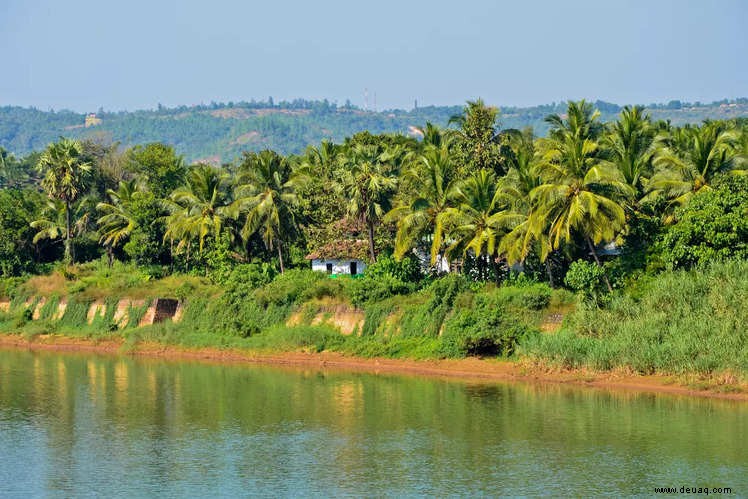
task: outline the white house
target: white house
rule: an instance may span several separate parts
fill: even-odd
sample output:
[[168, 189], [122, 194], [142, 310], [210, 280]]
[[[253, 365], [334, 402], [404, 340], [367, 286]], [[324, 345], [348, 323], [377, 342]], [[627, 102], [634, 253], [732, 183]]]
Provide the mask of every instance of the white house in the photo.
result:
[[354, 275], [363, 274], [366, 267], [367, 244], [366, 241], [356, 240], [343, 240], [329, 243], [306, 256], [306, 259], [311, 260], [312, 270], [326, 273], [332, 275]]

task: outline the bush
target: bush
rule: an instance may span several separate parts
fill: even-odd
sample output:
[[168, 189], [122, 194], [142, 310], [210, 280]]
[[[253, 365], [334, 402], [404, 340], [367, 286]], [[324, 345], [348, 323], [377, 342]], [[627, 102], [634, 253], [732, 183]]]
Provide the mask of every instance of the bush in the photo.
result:
[[423, 279], [423, 276], [420, 263], [417, 259], [410, 256], [405, 256], [402, 260], [398, 261], [392, 256], [380, 256], [376, 262], [367, 267], [365, 273], [368, 277], [379, 278], [388, 275], [407, 283], [416, 283]]
[[730, 258], [748, 258], [748, 184], [748, 177], [726, 176], [715, 182], [713, 190], [704, 189], [697, 194], [683, 207], [676, 211], [677, 222], [668, 228], [661, 241], [660, 250], [664, 261], [672, 268], [688, 268]]
[[240, 286], [245, 286], [252, 290], [271, 283], [278, 273], [272, 264], [264, 263], [258, 263], [242, 264], [234, 266], [223, 282], [222, 282], [226, 288], [234, 288]]
[[593, 263], [582, 260], [577, 260], [571, 264], [565, 278], [566, 285], [580, 294], [586, 300], [599, 305], [605, 297], [606, 287], [604, 282], [605, 270], [601, 267]]
[[452, 308], [458, 295], [471, 289], [472, 282], [463, 276], [455, 274], [449, 274], [434, 281], [426, 288], [422, 292], [428, 299], [425, 303], [406, 312], [401, 319], [401, 334], [405, 336], [438, 336], [441, 330], [445, 319]]
[[376, 276], [371, 276], [367, 274], [361, 279], [356, 280], [351, 286], [351, 300], [355, 305], [359, 306], [367, 302], [375, 302], [383, 300], [396, 295], [406, 294], [412, 291], [413, 287], [399, 278], [390, 274], [384, 274]]
[[442, 338], [443, 344], [443, 353], [449, 357], [463, 357], [469, 355], [496, 355], [509, 356], [514, 353], [518, 344], [535, 331], [519, 314], [510, 314], [503, 304], [501, 295], [496, 293], [475, 295], [471, 306], [459, 309], [449, 318], [445, 322]]
[[327, 275], [307, 269], [293, 269], [278, 275], [274, 280], [263, 287], [257, 289], [254, 293], [254, 298], [261, 307], [266, 307], [272, 304], [280, 306], [290, 305], [300, 301], [305, 291], [313, 287], [317, 282], [327, 279]]
[[520, 308], [532, 310], [540, 310], [548, 306], [550, 302], [552, 291], [548, 285], [539, 283], [533, 283], [520, 286], [503, 286], [495, 291], [497, 299], [504, 303]]

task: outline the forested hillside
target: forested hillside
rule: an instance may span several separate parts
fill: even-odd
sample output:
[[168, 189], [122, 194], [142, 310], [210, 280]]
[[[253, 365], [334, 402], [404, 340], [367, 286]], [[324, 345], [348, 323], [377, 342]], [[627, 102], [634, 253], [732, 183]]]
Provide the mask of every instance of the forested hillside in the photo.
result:
[[[119, 142], [126, 146], [155, 142], [170, 144], [190, 162], [203, 160], [215, 163], [233, 161], [243, 151], [270, 149], [286, 154], [302, 152], [309, 144], [318, 144], [325, 138], [338, 142], [363, 130], [373, 133], [413, 133], [413, 127], [423, 127], [427, 121], [445, 127], [451, 117], [461, 112], [462, 106], [422, 107], [410, 110], [366, 111], [348, 104], [341, 106], [324, 101], [299, 100], [275, 103], [270, 99], [266, 102], [247, 102], [207, 105], [126, 112], [107, 112], [100, 109], [96, 114], [97, 122], [91, 126], [85, 127], [85, 114], [68, 111], [42, 111], [34, 108], [0, 107], [0, 146], [18, 156], [41, 150], [61, 136], [99, 141], [104, 143]], [[728, 119], [748, 115], [748, 97], [731, 101], [725, 100], [709, 104], [672, 102], [665, 104], [653, 104], [646, 108], [653, 120], [670, 120], [672, 124], [699, 123], [705, 119]], [[564, 113], [567, 103], [561, 102], [527, 108], [501, 107], [500, 121], [502, 128], [523, 128], [531, 125], [539, 136], [546, 135], [548, 124], [543, 120], [549, 113]], [[621, 109], [618, 105], [597, 101], [594, 106], [601, 112], [601, 122], [614, 121]]]

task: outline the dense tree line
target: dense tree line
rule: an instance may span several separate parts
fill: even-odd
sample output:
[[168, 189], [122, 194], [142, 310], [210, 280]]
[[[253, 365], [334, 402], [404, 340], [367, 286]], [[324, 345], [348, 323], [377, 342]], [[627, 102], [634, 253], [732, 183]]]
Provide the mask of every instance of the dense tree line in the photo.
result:
[[[330, 243], [365, 241], [370, 262], [387, 253], [399, 260], [418, 252], [434, 267], [444, 258], [461, 272], [477, 280], [503, 281], [513, 266], [533, 278], [560, 285], [571, 267], [571, 284], [587, 271], [609, 290], [628, 275], [748, 254], [748, 183], [748, 128], [741, 120], [707, 122], [677, 127], [666, 121], [655, 121], [640, 107], [624, 107], [616, 121], [604, 124], [592, 103], [570, 102], [564, 112], [547, 115], [548, 136], [537, 138], [531, 129], [500, 129], [498, 110], [479, 101], [469, 102], [445, 129], [427, 123], [414, 137], [360, 132], [337, 144], [326, 140], [298, 155], [283, 155], [271, 150], [244, 153], [239, 161], [222, 165], [189, 164], [170, 147], [158, 142], [130, 148], [62, 138], [41, 152], [20, 159], [0, 150], [0, 273], [5, 276], [44, 271], [55, 261], [79, 262], [104, 256], [179, 271], [204, 272], [255, 260], [273, 262], [281, 272], [290, 266], [307, 266], [304, 255]], [[604, 254], [622, 253], [612, 260]]]

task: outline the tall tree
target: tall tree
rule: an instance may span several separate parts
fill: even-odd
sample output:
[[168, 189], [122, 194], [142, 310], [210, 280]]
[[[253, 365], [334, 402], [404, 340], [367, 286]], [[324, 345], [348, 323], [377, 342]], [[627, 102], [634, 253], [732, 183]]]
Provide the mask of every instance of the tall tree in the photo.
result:
[[117, 190], [108, 190], [108, 195], [110, 202], [101, 202], [97, 204], [97, 210], [103, 214], [97, 221], [99, 227], [100, 243], [106, 247], [110, 268], [113, 262], [113, 249], [129, 238], [132, 233], [138, 228], [138, 218], [131, 208], [136, 201], [146, 195], [135, 179], [128, 181], [121, 181]]
[[[586, 241], [589, 251], [598, 265], [602, 266], [595, 247], [599, 243], [612, 240], [625, 226], [625, 213], [620, 201], [632, 193], [620, 171], [602, 160], [598, 140], [603, 128], [597, 120], [599, 113], [593, 110], [591, 103], [581, 102], [569, 102], [566, 120], [555, 114], [547, 118], [551, 128], [548, 138], [540, 140], [541, 157], [538, 167], [544, 183], [533, 189], [530, 195], [532, 210], [529, 228], [537, 234], [547, 232], [551, 247], [556, 250], [562, 243], [572, 241], [574, 232], [578, 234]], [[613, 291], [606, 275], [606, 286]]]
[[398, 183], [397, 172], [394, 162], [401, 156], [401, 151], [396, 148], [386, 148], [380, 145], [370, 145], [357, 143], [349, 147], [342, 156], [341, 180], [340, 188], [347, 201], [347, 209], [349, 214], [358, 219], [367, 227], [369, 243], [369, 252], [372, 261], [376, 261], [376, 252], [374, 240], [375, 227], [391, 208], [393, 197]]
[[630, 186], [640, 195], [644, 189], [644, 183], [652, 173], [653, 145], [655, 134], [655, 129], [651, 124], [649, 116], [644, 112], [644, 108], [639, 106], [630, 107], [626, 106], [621, 112], [618, 120], [612, 124], [602, 140], [607, 158], [621, 173], [626, 183]]
[[501, 158], [500, 136], [498, 129], [498, 123], [499, 109], [487, 106], [479, 99], [475, 101], [468, 101], [461, 115], [457, 115], [450, 118], [450, 124], [456, 124], [459, 128], [453, 132], [456, 158], [460, 174], [464, 176], [482, 169], [488, 169], [493, 171], [498, 175], [502, 175], [506, 172]]
[[69, 264], [74, 263], [74, 254], [71, 215], [71, 206], [81, 195], [85, 190], [88, 177], [91, 171], [91, 165], [81, 160], [83, 149], [80, 142], [65, 138], [61, 138], [57, 143], [50, 144], [40, 157], [37, 166], [38, 171], [42, 176], [42, 186], [50, 198], [58, 200], [64, 203], [65, 217], [65, 261]]
[[397, 230], [395, 244], [395, 257], [400, 259], [411, 249], [418, 246], [425, 240], [430, 240], [430, 261], [433, 266], [442, 250], [441, 232], [436, 231], [438, 217], [449, 207], [449, 199], [455, 177], [455, 168], [448, 149], [444, 144], [440, 146], [427, 146], [426, 150], [415, 159], [409, 167], [405, 169], [402, 175], [403, 182], [408, 185], [414, 194], [405, 198], [387, 214], [386, 220], [397, 220]]
[[498, 249], [501, 239], [517, 222], [516, 215], [507, 210], [499, 190], [495, 174], [488, 169], [481, 169], [465, 180], [457, 184], [452, 194], [454, 206], [448, 208], [438, 217], [437, 228], [438, 237], [442, 238], [442, 232], [450, 243], [447, 251], [451, 255], [459, 255], [464, 256], [471, 252], [478, 262], [481, 278], [486, 278], [489, 263], [495, 267]]
[[244, 214], [244, 221], [241, 231], [242, 238], [246, 241], [252, 235], [259, 232], [268, 250], [277, 252], [281, 274], [285, 270], [283, 254], [284, 241], [288, 239], [288, 234], [296, 225], [296, 211], [299, 204], [299, 198], [295, 190], [307, 180], [303, 170], [294, 170], [286, 159], [271, 151], [267, 150], [256, 154], [247, 154], [241, 167], [241, 172], [235, 192], [234, 212]]
[[193, 240], [197, 240], [200, 254], [202, 254], [206, 238], [211, 234], [216, 242], [220, 237], [227, 214], [227, 206], [229, 202], [228, 181], [228, 175], [220, 169], [206, 164], [200, 164], [192, 166], [187, 174], [186, 185], [175, 190], [165, 202], [165, 206], [169, 213], [166, 221], [167, 229], [163, 239], [178, 241], [177, 250], [187, 249], [189, 259], [189, 250]]
[[158, 198], [166, 198], [176, 189], [183, 186], [188, 171], [182, 156], [177, 155], [172, 147], [161, 143], [151, 143], [151, 144], [135, 146], [129, 152], [129, 163], [128, 168], [135, 173], [145, 178], [149, 189]]
[[740, 131], [722, 121], [706, 121], [701, 127], [687, 126], [673, 131], [669, 134], [662, 136], [658, 143], [654, 164], [657, 170], [648, 185], [648, 193], [644, 201], [651, 200], [659, 196], [663, 196], [670, 201], [672, 207], [685, 204], [696, 193], [703, 189], [709, 189], [716, 175], [729, 172], [736, 173], [745, 173], [748, 158], [739, 153]]

